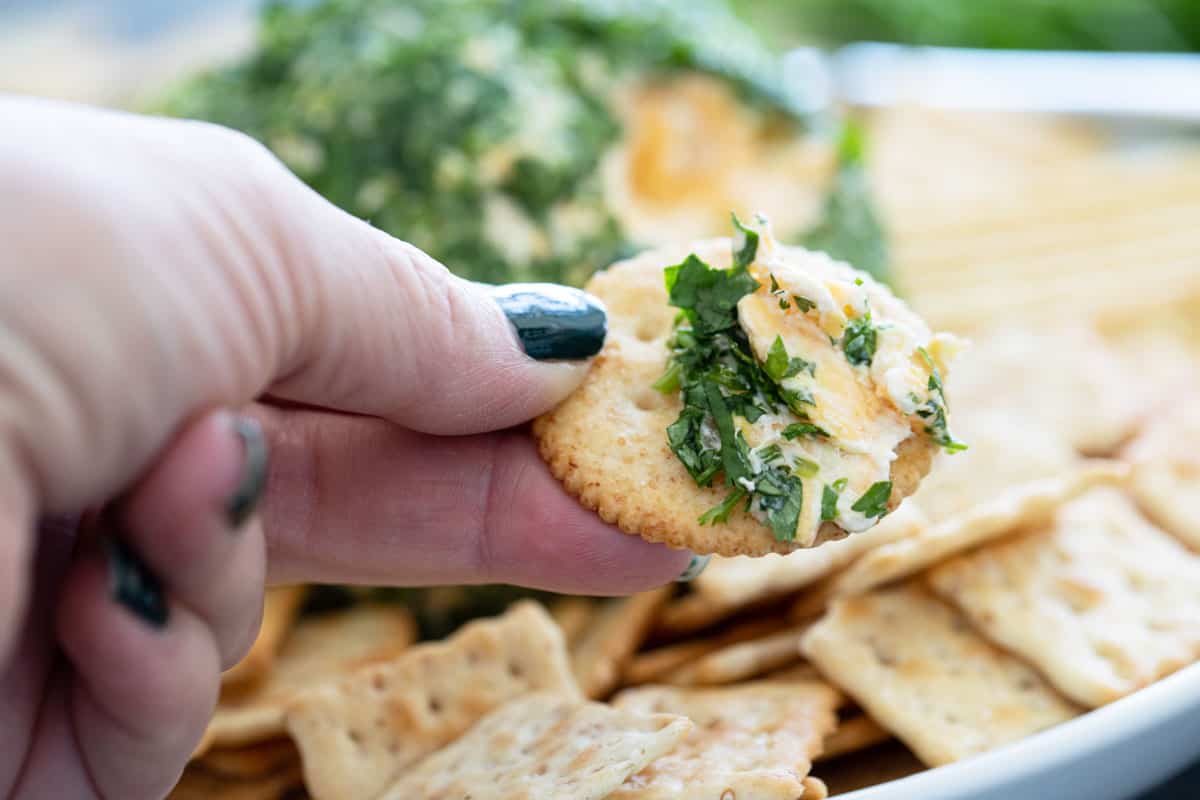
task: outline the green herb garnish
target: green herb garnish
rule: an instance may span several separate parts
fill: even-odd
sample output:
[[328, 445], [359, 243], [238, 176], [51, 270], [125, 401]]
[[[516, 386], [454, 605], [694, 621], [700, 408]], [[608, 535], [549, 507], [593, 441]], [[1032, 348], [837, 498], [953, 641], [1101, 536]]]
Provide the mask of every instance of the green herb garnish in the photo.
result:
[[792, 301], [800, 310], [800, 311], [805, 313], [816, 307], [815, 303], [807, 298], [797, 295], [792, 295]]
[[931, 371], [927, 386], [930, 393], [928, 401], [915, 412], [925, 423], [925, 430], [949, 455], [968, 449], [966, 444], [955, 439], [948, 428], [947, 407], [941, 375], [930, 355], [924, 347], [919, 347], [918, 351]]
[[832, 486], [827, 484], [823, 487], [821, 507], [821, 521], [831, 521], [837, 518], [837, 504], [839, 497], [839, 492], [835, 490]]
[[863, 514], [869, 518], [883, 517], [887, 512], [887, 507], [892, 489], [892, 481], [880, 481], [875, 483], [851, 506], [852, 510]]
[[849, 321], [845, 328], [842, 339], [842, 348], [848, 361], [853, 365], [863, 365], [870, 366], [877, 348], [877, 330], [873, 325], [869, 311], [862, 316]]
[[828, 437], [828, 433], [822, 428], [810, 422], [800, 422], [788, 425], [782, 432], [783, 438], [790, 441], [803, 436]]

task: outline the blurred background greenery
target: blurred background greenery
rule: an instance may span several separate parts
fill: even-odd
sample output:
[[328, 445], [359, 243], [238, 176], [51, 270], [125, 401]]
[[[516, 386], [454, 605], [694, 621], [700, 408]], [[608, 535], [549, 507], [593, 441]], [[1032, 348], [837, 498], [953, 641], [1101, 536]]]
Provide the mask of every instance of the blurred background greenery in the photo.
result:
[[784, 47], [799, 44], [832, 44], [868, 40], [923, 45], [1015, 49], [1047, 49], [1125, 51], [1200, 51], [1200, 2], [1193, 0], [782, 0], [733, 0], [734, 9], [774, 45]]

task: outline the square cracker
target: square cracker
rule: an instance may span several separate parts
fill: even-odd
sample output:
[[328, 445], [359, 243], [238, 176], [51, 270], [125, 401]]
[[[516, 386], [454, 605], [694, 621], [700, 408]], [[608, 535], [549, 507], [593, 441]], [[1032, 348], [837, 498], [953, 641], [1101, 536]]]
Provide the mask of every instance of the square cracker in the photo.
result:
[[308, 592], [307, 586], [270, 587], [265, 593], [262, 618], [259, 631], [250, 649], [241, 660], [222, 674], [222, 687], [240, 686], [261, 679], [269, 673], [276, 657], [299, 613]]
[[898, 737], [929, 766], [945, 764], [1018, 739], [1076, 716], [1080, 712], [1053, 690], [1032, 668], [992, 645], [972, 630], [961, 616], [917, 584], [910, 584], [835, 601], [826, 616], [811, 629], [803, 641], [804, 651], [825, 676], [853, 697], [866, 713]]
[[1064, 436], [1056, 430], [1046, 428], [1037, 419], [1011, 407], [1000, 409], [979, 409], [955, 404], [953, 422], [956, 434], [970, 446], [965, 451], [941, 457], [912, 498], [932, 524], [937, 524], [991, 500], [1015, 486], [1067, 474], [1078, 465], [1081, 458]]
[[734, 643], [704, 655], [663, 678], [663, 682], [678, 686], [707, 686], [727, 684], [749, 679], [800, 661], [800, 641], [808, 626], [796, 626], [758, 638]]
[[381, 795], [380, 800], [510, 800], [600, 800], [607, 797], [629, 777], [677, 745], [693, 726], [685, 717], [668, 714], [641, 714], [543, 691], [512, 701], [487, 715], [458, 740], [407, 770]]
[[415, 624], [408, 610], [397, 606], [361, 605], [345, 610], [308, 618], [294, 628], [283, 645], [272, 669], [260, 682], [224, 689], [208, 730], [213, 747], [232, 747], [270, 740], [284, 736], [284, 717], [287, 707], [299, 693], [357, 667], [393, 657], [410, 646], [416, 635]]
[[1193, 391], [1173, 399], [1169, 405], [1159, 410], [1139, 436], [1125, 448], [1124, 456], [1133, 463], [1132, 491], [1141, 508], [1152, 520], [1196, 550], [1200, 551], [1200, 464], [1200, 392]]
[[864, 553], [876, 547], [914, 535], [924, 526], [925, 518], [917, 504], [906, 502], [871, 529], [819, 547], [797, 551], [786, 555], [772, 554], [757, 558], [742, 556], [730, 558], [714, 558], [703, 573], [694, 580], [693, 587], [697, 594], [733, 609], [767, 597], [789, 593], [803, 588], [850, 563]]
[[951, 556], [1013, 533], [1024, 526], [1033, 525], [1049, 517], [1064, 503], [1098, 485], [1120, 483], [1128, 477], [1128, 467], [1121, 463], [1096, 460], [1082, 465], [1064, 476], [1039, 480], [1014, 487], [992, 500], [922, 531], [918, 535], [899, 540], [870, 551], [834, 579], [831, 588], [834, 595], [845, 595], [863, 592], [890, 582], [909, 577]]
[[624, 598], [607, 601], [591, 622], [589, 629], [580, 636], [571, 651], [572, 667], [579, 687], [587, 697], [594, 699], [604, 697], [616, 688], [624, 671], [651, 629], [656, 615], [668, 598], [672, 590], [668, 586]]
[[630, 661], [622, 675], [622, 683], [627, 686], [653, 682], [708, 654], [733, 644], [758, 638], [778, 631], [785, 626], [785, 621], [775, 618], [753, 620], [738, 624], [718, 634], [700, 638], [696, 638], [640, 652]]
[[931, 572], [930, 582], [937, 592], [960, 607], [986, 636], [1034, 664], [1062, 693], [1086, 706], [1099, 706], [1134, 691], [1200, 657], [1200, 558], [1143, 519], [1120, 492], [1100, 489], [1062, 508], [1052, 522], [1012, 539], [947, 562]]
[[821, 795], [807, 792], [803, 782], [826, 735], [834, 728], [838, 693], [823, 683], [759, 683], [724, 688], [696, 689], [649, 687], [627, 690], [613, 701], [618, 708], [644, 713], [671, 713], [687, 715], [697, 726], [673, 751], [653, 762], [609, 796], [613, 800], [720, 800], [731, 797], [764, 800], [793, 800]]
[[[682, 407], [679, 395], [666, 396], [651, 387], [661, 377], [668, 359], [667, 343], [678, 310], [669, 306], [662, 270], [693, 253], [715, 267], [726, 268], [731, 264], [732, 251], [730, 239], [711, 239], [647, 252], [593, 275], [586, 288], [604, 302], [608, 310], [608, 338], [582, 384], [563, 403], [535, 420], [532, 429], [550, 471], [585, 506], [625, 532], [701, 554], [761, 556], [771, 552], [784, 553], [842, 538], [846, 533], [831, 522], [821, 525], [812, 541], [778, 541], [767, 526], [748, 513], [737, 511], [721, 525], [701, 525], [700, 517], [724, 500], [728, 489], [720, 482], [698, 487], [669, 446], [665, 431], [676, 419]], [[929, 469], [937, 448], [929, 436], [917, 433], [901, 442], [890, 470], [893, 504], [912, 493]]]
[[287, 714], [287, 729], [301, 751], [307, 787], [315, 799], [374, 798], [403, 770], [459, 736], [484, 715], [515, 697], [538, 690], [551, 690], [574, 696], [579, 693], [570, 671], [562, 633], [538, 603], [524, 600], [511, 607], [503, 616], [471, 622], [447, 640], [418, 645], [391, 661], [344, 674], [338, 680], [304, 693], [294, 701]]
[[1021, 409], [1037, 418], [1043, 429], [1058, 431], [1080, 452], [1089, 455], [1108, 455], [1136, 430], [1150, 397], [1128, 364], [1091, 328], [1079, 324], [1035, 331], [1026, 327], [997, 329], [974, 338], [971, 352], [948, 378], [947, 387], [951, 408]]

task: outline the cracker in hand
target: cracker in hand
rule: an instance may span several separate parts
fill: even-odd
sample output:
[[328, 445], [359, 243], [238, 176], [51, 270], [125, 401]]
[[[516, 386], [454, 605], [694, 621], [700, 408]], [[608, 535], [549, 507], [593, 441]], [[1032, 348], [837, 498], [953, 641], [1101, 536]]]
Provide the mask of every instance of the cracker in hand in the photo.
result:
[[764, 220], [748, 229], [735, 221], [738, 237], [649, 252], [595, 276], [587, 288], [609, 308], [609, 340], [581, 387], [556, 409], [537, 420], [533, 429], [552, 472], [586, 505], [627, 532], [699, 553], [754, 556], [809, 547], [869, 529], [917, 488], [940, 446], [952, 452], [964, 447], [950, 434], [941, 382], [956, 347], [952, 336], [936, 335], [890, 291], [866, 275], [823, 254], [776, 244]]

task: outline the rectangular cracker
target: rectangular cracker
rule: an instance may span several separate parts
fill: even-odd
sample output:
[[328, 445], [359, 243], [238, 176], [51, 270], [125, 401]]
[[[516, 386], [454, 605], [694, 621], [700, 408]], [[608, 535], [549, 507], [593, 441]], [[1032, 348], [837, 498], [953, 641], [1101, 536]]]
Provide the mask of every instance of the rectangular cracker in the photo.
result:
[[609, 797], [614, 800], [719, 800], [723, 797], [750, 798], [757, 800], [793, 800], [821, 795], [814, 789], [810, 795], [803, 783], [826, 735], [834, 728], [837, 693], [821, 682], [791, 684], [756, 682], [732, 687], [697, 689], [646, 687], [624, 691], [614, 700], [615, 707], [641, 713], [667, 712], [685, 715], [695, 723], [695, 729], [670, 753], [660, 758], [631, 778]]
[[1192, 390], [1170, 400], [1126, 449], [1123, 455], [1134, 464], [1131, 488], [1134, 496], [1147, 516], [1196, 551], [1200, 551], [1200, 476], [1200, 392]]
[[697, 639], [686, 640], [675, 644], [663, 646], [639, 653], [629, 662], [622, 676], [622, 683], [627, 686], [636, 685], [655, 681], [710, 653], [732, 644], [758, 638], [778, 631], [785, 623], [776, 617], [740, 623], [719, 634]]
[[308, 587], [304, 586], [270, 587], [264, 597], [262, 619], [258, 633], [251, 647], [239, 662], [222, 674], [222, 687], [232, 687], [244, 685], [261, 679], [270, 671], [276, 656], [302, 607], [308, 592]]
[[943, 457], [939, 460], [911, 499], [922, 509], [931, 524], [937, 524], [991, 500], [1015, 486], [1068, 473], [1079, 464], [1080, 456], [1057, 430], [1047, 428], [1010, 406], [999, 409], [978, 409], [957, 403], [951, 394], [952, 421], [956, 435], [970, 445], [966, 451]]
[[728, 558], [714, 557], [706, 569], [693, 583], [695, 594], [713, 601], [718, 606], [738, 607], [767, 597], [786, 594], [802, 589], [850, 563], [864, 553], [881, 545], [916, 534], [925, 525], [925, 518], [916, 504], [905, 502], [873, 528], [815, 548], [796, 551], [787, 555], [771, 554], [756, 558], [743, 556]]
[[458, 740], [405, 771], [382, 795], [379, 800], [514, 800], [600, 800], [609, 796], [630, 776], [675, 747], [693, 726], [687, 718], [670, 714], [622, 711], [600, 703], [582, 702], [574, 696], [543, 692], [513, 700], [483, 718]]
[[224, 689], [208, 729], [212, 746], [233, 747], [272, 740], [284, 736], [284, 717], [287, 707], [298, 694], [359, 666], [389, 659], [410, 646], [416, 635], [416, 626], [408, 610], [398, 606], [364, 604], [340, 611], [307, 618], [292, 630], [280, 651], [273, 668], [262, 680], [250, 684]]
[[954, 611], [917, 584], [910, 584], [835, 601], [825, 617], [809, 631], [803, 642], [804, 651], [825, 676], [853, 697], [865, 712], [907, 744], [929, 766], [945, 764], [1015, 740], [1076, 716], [1080, 712], [1048, 686], [1033, 669], [985, 641]]
[[1050, 516], [1063, 504], [1096, 486], [1118, 484], [1126, 480], [1129, 473], [1128, 465], [1118, 462], [1097, 460], [1089, 462], [1062, 476], [1034, 481], [1010, 489], [996, 498], [924, 530], [915, 536], [899, 540], [870, 551], [839, 575], [833, 583], [833, 594], [841, 596], [864, 592], [887, 583], [909, 577], [951, 556], [1013, 533], [1024, 526], [1034, 525]]
[[930, 582], [937, 592], [961, 608], [985, 635], [1032, 663], [1064, 694], [1082, 704], [1095, 707], [1110, 702], [1200, 658], [1200, 557], [1141, 517], [1126, 497], [1115, 490], [1098, 490], [1062, 508], [1052, 522], [1014, 538], [949, 561], [931, 572]]
[[576, 680], [584, 695], [592, 699], [602, 698], [615, 689], [625, 668], [649, 633], [657, 614], [669, 597], [672, 589], [664, 587], [624, 598], [607, 601], [596, 615], [588, 631], [582, 635], [571, 651], [572, 666]]
[[665, 677], [664, 682], [677, 686], [709, 686], [733, 683], [755, 677], [800, 661], [800, 641], [808, 626], [795, 626], [763, 637], [729, 645], [704, 656]]
[[868, 748], [892, 738], [892, 734], [869, 716], [860, 712], [838, 721], [837, 727], [825, 738], [822, 751], [815, 760], [819, 762], [825, 761]]
[[287, 729], [301, 751], [307, 787], [316, 800], [375, 797], [406, 768], [458, 737], [485, 714], [514, 698], [542, 689], [577, 696], [561, 631], [538, 603], [524, 600], [511, 607], [503, 616], [470, 622], [447, 640], [415, 646], [392, 661], [345, 673], [338, 680], [304, 693], [293, 702], [287, 714]]

